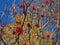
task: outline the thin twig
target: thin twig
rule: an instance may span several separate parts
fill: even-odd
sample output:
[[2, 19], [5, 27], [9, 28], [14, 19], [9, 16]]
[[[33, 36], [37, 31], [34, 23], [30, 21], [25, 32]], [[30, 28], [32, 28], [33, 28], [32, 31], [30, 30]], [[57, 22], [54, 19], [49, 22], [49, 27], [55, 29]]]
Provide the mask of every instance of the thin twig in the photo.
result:
[[2, 41], [4, 45], [6, 45], [6, 44], [3, 39], [0, 33], [0, 38]]

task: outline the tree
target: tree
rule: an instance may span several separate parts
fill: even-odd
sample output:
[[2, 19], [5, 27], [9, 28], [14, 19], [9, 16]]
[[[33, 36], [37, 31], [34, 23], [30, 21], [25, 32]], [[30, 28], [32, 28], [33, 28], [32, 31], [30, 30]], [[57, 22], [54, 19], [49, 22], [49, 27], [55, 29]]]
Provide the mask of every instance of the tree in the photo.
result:
[[[53, 23], [52, 25], [54, 25], [53, 28], [55, 29], [49, 29], [51, 30], [55, 30], [51, 32], [46, 32], [45, 30], [46, 28], [50, 28], [51, 26], [51, 24], [53, 22], [56, 23], [58, 19], [58, 15], [59, 17], [58, 13], [59, 13], [58, 9], [56, 10], [53, 9], [52, 5], [56, 5], [56, 7], [57, 9], [59, 4], [58, 3], [60, 2], [56, 2], [53, 0], [45, 0], [44, 3], [42, 3], [41, 5], [40, 0], [27, 0], [29, 1], [25, 0], [21, 0], [23, 1], [23, 4], [19, 4], [18, 7], [18, 8], [23, 10], [21, 15], [18, 15], [18, 12], [17, 12], [15, 4], [12, 4], [13, 13], [14, 17], [13, 20], [14, 18], [15, 22], [14, 24], [9, 24], [5, 27], [1, 27], [3, 28], [3, 31], [2, 30], [0, 37], [1, 35], [1, 39], [4, 45], [6, 45], [6, 41], [8, 44], [9, 45], [41, 45], [41, 44], [45, 45], [46, 44], [51, 45], [55, 45], [56, 44], [56, 40], [55, 37], [52, 37], [57, 35], [54, 33], [57, 33], [55, 27], [56, 29], [56, 25], [54, 24]], [[2, 37], [2, 32], [4, 33]], [[1, 19], [0, 21], [1, 23]], [[4, 37], [4, 41], [3, 39]], [[47, 20], [49, 21], [46, 21]]]

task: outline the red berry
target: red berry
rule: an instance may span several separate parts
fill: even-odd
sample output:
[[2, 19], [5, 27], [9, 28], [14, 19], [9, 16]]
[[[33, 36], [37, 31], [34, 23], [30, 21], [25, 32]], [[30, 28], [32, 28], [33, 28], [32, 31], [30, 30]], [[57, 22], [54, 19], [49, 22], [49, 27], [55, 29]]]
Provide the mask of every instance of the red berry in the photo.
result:
[[53, 43], [52, 41], [52, 45], [55, 45], [54, 41]]
[[60, 18], [59, 19], [60, 21]]
[[52, 37], [52, 40], [54, 40], [54, 37]]
[[23, 11], [23, 14], [26, 15], [26, 11]]
[[17, 27], [16, 32], [19, 34], [23, 34], [23, 28], [19, 27]]
[[39, 23], [38, 23], [34, 25], [37, 27], [40, 27]]
[[3, 20], [0, 20], [0, 24], [2, 21]]
[[50, 38], [50, 35], [47, 35], [47, 38]]
[[13, 31], [13, 34], [17, 33]]
[[58, 10], [55, 10], [55, 13], [58, 13]]
[[27, 26], [30, 27], [30, 23], [28, 23]]
[[0, 27], [0, 31], [4, 29]]
[[42, 35], [42, 39], [45, 39], [44, 35], [43, 37]]
[[54, 0], [50, 0], [51, 3], [54, 3]]
[[44, 3], [49, 4], [49, 1], [47, 0], [44, 1], [46, 2]]
[[41, 8], [44, 8], [44, 5], [42, 3]]
[[15, 11], [12, 13], [15, 15], [18, 13]]
[[32, 6], [32, 9], [35, 10], [36, 10], [36, 6]]
[[24, 45], [28, 45], [25, 43], [21, 44]]
[[19, 8], [25, 8], [25, 6], [23, 5], [18, 5]]
[[44, 17], [44, 14], [41, 14], [41, 17]]
[[54, 18], [54, 20], [58, 20], [58, 18]]

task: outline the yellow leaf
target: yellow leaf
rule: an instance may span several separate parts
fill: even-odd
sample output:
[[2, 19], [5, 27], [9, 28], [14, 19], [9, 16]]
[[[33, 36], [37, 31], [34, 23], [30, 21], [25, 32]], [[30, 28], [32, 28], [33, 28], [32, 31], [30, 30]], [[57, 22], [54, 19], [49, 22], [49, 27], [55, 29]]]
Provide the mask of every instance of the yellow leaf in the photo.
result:
[[5, 38], [3, 39], [8, 39], [9, 36], [7, 35], [2, 36]]
[[37, 29], [34, 27], [32, 27], [32, 30], [36, 31]]
[[52, 42], [49, 42], [48, 45], [52, 45]]
[[10, 30], [8, 27], [6, 30], [7, 35], [8, 34], [12, 34], [13, 32], [13, 30]]
[[17, 41], [15, 45], [18, 45]]
[[41, 44], [44, 44], [44, 40], [41, 40]]
[[26, 19], [26, 21], [30, 21], [30, 16], [27, 16]]
[[21, 34], [19, 37], [19, 41], [23, 40], [23, 36]]

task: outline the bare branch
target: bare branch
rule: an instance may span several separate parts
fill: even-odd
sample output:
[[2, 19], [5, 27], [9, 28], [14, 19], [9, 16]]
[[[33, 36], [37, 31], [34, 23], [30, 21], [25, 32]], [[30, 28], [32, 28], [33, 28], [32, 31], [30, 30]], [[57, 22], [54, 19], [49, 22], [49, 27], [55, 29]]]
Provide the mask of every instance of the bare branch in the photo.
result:
[[26, 0], [23, 0], [23, 2], [26, 6], [27, 5], [26, 2]]
[[28, 4], [28, 7], [32, 4], [33, 0]]
[[2, 41], [4, 45], [6, 45], [6, 44], [3, 39], [0, 33], [0, 38]]

